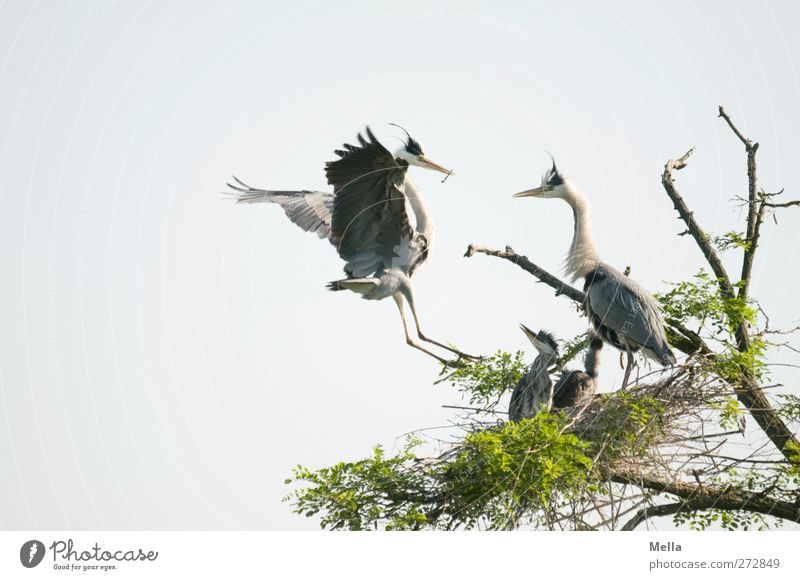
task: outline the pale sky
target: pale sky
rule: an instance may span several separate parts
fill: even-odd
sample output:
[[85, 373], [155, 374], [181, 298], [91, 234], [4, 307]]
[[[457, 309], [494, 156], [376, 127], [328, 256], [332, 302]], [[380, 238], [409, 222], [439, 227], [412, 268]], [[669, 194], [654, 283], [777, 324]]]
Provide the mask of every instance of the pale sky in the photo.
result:
[[[325, 291], [325, 283], [341, 277], [341, 263], [330, 245], [294, 227], [275, 206], [236, 206], [219, 194], [231, 174], [261, 187], [325, 189], [323, 163], [368, 123], [391, 149], [400, 123], [422, 142], [428, 156], [458, 173], [442, 185], [440, 175], [412, 169], [412, 177], [427, 199], [439, 231], [431, 260], [415, 278], [418, 307], [427, 334], [477, 354], [530, 348], [516, 324], [545, 328], [566, 339], [587, 327], [568, 302], [506, 262], [481, 256], [462, 258], [468, 243], [511, 247], [558, 273], [572, 233], [571, 211], [560, 201], [512, 199], [511, 193], [537, 185], [552, 150], [562, 168], [591, 198], [597, 244], [602, 256], [654, 292], [699, 270], [703, 260], [662, 191], [659, 179], [665, 160], [697, 147], [678, 184], [702, 225], [712, 233], [740, 229], [742, 214], [729, 200], [745, 191], [744, 149], [715, 113], [721, 103], [746, 134], [761, 143], [759, 173], [762, 187], [799, 198], [800, 81], [793, 55], [800, 54], [796, 2], [354, 2], [27, 2], [19, 0], [0, 4], [0, 409], [0, 528], [214, 528], [301, 529], [318, 527], [281, 503], [293, 465], [316, 467], [362, 456], [412, 430], [446, 424], [460, 395], [446, 385], [433, 386], [437, 363], [405, 346], [395, 305]], [[774, 328], [800, 319], [795, 297], [800, 275], [800, 210], [789, 209], [765, 223], [752, 292], [770, 314]], [[608, 353], [600, 390], [615, 389], [621, 373], [613, 353]], [[797, 391], [798, 370], [776, 366], [774, 379]], [[785, 349], [770, 360], [781, 365], [799, 361]]]

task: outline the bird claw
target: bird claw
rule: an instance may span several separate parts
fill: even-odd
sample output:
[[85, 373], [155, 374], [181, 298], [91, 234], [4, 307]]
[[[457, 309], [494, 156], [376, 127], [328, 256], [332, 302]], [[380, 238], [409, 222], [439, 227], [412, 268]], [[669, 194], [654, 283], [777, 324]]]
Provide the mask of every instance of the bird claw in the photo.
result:
[[459, 357], [454, 360], [443, 360], [442, 363], [444, 367], [448, 367], [456, 369], [461, 369], [466, 368], [470, 365]]
[[445, 366], [456, 368], [466, 368], [473, 364], [481, 362], [485, 359], [481, 356], [475, 356], [460, 352], [456, 352], [457, 358], [454, 360], [445, 361]]

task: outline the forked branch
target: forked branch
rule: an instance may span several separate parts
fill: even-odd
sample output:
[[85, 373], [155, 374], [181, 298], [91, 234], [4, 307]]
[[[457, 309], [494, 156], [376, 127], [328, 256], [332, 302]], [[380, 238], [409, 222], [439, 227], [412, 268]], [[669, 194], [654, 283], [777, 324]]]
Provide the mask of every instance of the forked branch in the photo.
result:
[[689, 233], [693, 237], [719, 282], [724, 297], [731, 298], [735, 296], [733, 287], [728, 274], [719, 256], [711, 243], [710, 238], [702, 229], [675, 186], [673, 171], [682, 169], [687, 166], [687, 161], [694, 151], [694, 146], [678, 159], [668, 159], [662, 174], [662, 184], [680, 217], [686, 225]]
[[[769, 438], [787, 459], [795, 463], [800, 443], [781, 417], [777, 414], [758, 383], [751, 369], [741, 366], [738, 376], [722, 377], [733, 385], [737, 396]], [[769, 195], [757, 191], [756, 166], [755, 155], [759, 145], [744, 137], [721, 106], [718, 115], [724, 119], [745, 146], [748, 156], [748, 208], [747, 241], [739, 286], [739, 299], [746, 299], [766, 201]], [[721, 294], [726, 299], [736, 298], [736, 294], [728, 274], [709, 238], [702, 230], [677, 189], [672, 171], [683, 169], [694, 148], [676, 160], [668, 160], [662, 174], [662, 185], [717, 278]], [[751, 350], [751, 341], [747, 321], [741, 317], [730, 322], [734, 325], [737, 349], [744, 354]]]

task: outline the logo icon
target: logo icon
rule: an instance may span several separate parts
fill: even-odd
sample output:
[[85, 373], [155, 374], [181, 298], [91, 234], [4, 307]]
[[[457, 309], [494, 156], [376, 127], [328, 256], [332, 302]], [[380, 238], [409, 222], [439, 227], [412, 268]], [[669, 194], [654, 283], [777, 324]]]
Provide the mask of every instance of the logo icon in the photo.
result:
[[27, 568], [32, 568], [37, 566], [43, 559], [45, 555], [45, 546], [41, 541], [35, 540], [29, 540], [23, 544], [20, 550], [20, 560], [23, 566]]

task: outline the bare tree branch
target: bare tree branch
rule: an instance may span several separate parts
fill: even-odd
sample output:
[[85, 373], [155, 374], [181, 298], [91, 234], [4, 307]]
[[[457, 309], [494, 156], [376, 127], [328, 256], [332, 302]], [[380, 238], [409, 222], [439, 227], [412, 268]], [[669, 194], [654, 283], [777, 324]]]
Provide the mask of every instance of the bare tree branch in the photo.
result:
[[691, 511], [685, 502], [677, 502], [675, 503], [663, 504], [652, 506], [648, 506], [638, 511], [621, 529], [621, 531], [633, 531], [641, 524], [647, 520], [655, 517], [659, 517], [669, 515], [673, 515], [682, 511]]
[[[748, 368], [741, 367], [741, 377], [723, 377], [733, 385], [735, 393], [744, 406], [748, 408], [755, 420], [782, 453], [791, 461], [796, 461], [796, 456], [792, 449], [800, 448], [800, 443], [783, 420], [776, 412]], [[735, 298], [736, 294], [727, 272], [718, 255], [675, 186], [673, 171], [686, 167], [688, 157], [694, 152], [693, 148], [676, 160], [668, 160], [662, 174], [662, 185], [716, 276], [722, 296], [729, 299]], [[736, 326], [735, 334], [738, 351], [747, 353], [751, 347], [746, 320], [731, 320]], [[752, 223], [754, 227], [759, 216], [757, 211]], [[732, 126], [737, 135], [746, 142], [740, 132]]]
[[771, 516], [795, 522], [800, 522], [800, 505], [796, 502], [785, 501], [765, 494], [712, 486], [693, 484], [681, 481], [668, 481], [653, 475], [631, 473], [621, 471], [609, 474], [612, 481], [632, 485], [658, 492], [671, 494], [683, 500], [681, 503], [684, 507], [671, 513], [679, 511], [700, 511], [710, 509], [742, 511]]
[[[585, 298], [584, 293], [541, 268], [532, 262], [525, 256], [517, 254], [510, 246], [506, 246], [505, 250], [496, 250], [471, 244], [465, 253], [465, 257], [470, 257], [477, 253], [503, 258], [515, 264], [541, 281], [556, 290], [556, 295], [563, 295], [583, 306]], [[698, 334], [688, 329], [678, 321], [672, 320], [665, 320], [667, 327], [673, 331], [669, 333], [670, 343], [684, 353], [689, 355], [696, 354], [707, 356], [713, 356], [712, 351]]]
[[724, 296], [731, 298], [735, 296], [734, 290], [727, 272], [715, 249], [712, 245], [708, 236], [699, 225], [677, 189], [674, 182], [673, 171], [683, 169], [687, 164], [688, 159], [694, 151], [694, 146], [680, 158], [668, 160], [662, 174], [662, 184], [666, 192], [680, 216], [687, 226], [689, 232], [696, 242], [718, 280]]
[[506, 246], [505, 251], [495, 250], [470, 244], [467, 250], [464, 257], [472, 257], [476, 252], [509, 260], [556, 290], [556, 295], [562, 294], [583, 305], [585, 298], [585, 294], [581, 291], [561, 280], [538, 266], [529, 260], [526, 256], [518, 255], [510, 246]]
[[758, 191], [757, 184], [757, 173], [756, 154], [760, 145], [745, 137], [733, 123], [731, 119], [720, 105], [718, 117], [722, 117], [744, 145], [747, 155], [748, 193], [748, 211], [746, 237], [748, 244], [744, 251], [743, 261], [738, 294], [740, 299], [747, 299], [752, 269], [765, 207], [766, 196]]
[[775, 203], [765, 202], [763, 205], [770, 208], [784, 208], [794, 206], [800, 206], [800, 200], [794, 200], [789, 202], [779, 203]]
[[721, 105], [718, 108], [718, 117], [725, 119], [725, 120], [733, 131], [742, 142], [745, 146], [748, 151], [753, 148], [758, 149], [758, 143], [754, 143], [743, 135], [734, 124]]
[[674, 346], [684, 353], [689, 355], [698, 354], [702, 356], [713, 356], [713, 352], [699, 334], [687, 328], [677, 320], [667, 318], [664, 322], [670, 344]]

